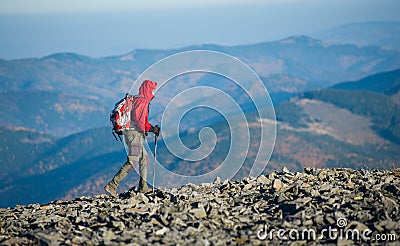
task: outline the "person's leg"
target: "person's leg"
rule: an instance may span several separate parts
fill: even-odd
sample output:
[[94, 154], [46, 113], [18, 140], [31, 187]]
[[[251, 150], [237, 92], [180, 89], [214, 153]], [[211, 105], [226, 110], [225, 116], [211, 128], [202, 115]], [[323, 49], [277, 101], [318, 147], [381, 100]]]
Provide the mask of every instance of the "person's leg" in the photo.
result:
[[139, 172], [140, 176], [139, 187], [139, 191], [145, 193], [149, 192], [152, 189], [148, 188], [147, 181], [147, 173], [148, 161], [148, 157], [145, 149], [143, 145], [142, 144], [142, 149], [139, 161]]
[[116, 189], [121, 181], [128, 175], [133, 168], [133, 163], [130, 162], [128, 157], [128, 159], [127, 162], [121, 167], [119, 171], [118, 171], [110, 182], [111, 186]]
[[131, 133], [129, 141], [130, 142], [129, 146], [130, 146], [128, 159], [131, 164], [132, 164], [132, 169], [128, 170], [130, 171], [133, 170], [133, 167], [139, 164], [139, 173], [140, 177], [139, 184], [139, 191], [145, 193], [149, 191], [150, 190], [147, 185], [146, 181], [147, 177], [147, 170], [148, 160], [146, 151], [143, 145], [143, 140], [144, 138], [142, 133], [138, 131], [131, 131]]
[[[136, 147], [135, 142], [135, 141], [137, 137], [135, 136], [134, 131], [126, 131], [124, 135], [126, 145], [129, 146], [129, 155], [127, 156], [127, 160], [123, 166], [120, 169], [114, 176], [112, 180], [105, 186], [105, 190], [113, 196], [118, 197], [116, 190], [119, 184], [133, 169], [135, 163], [138, 163], [139, 158], [137, 157], [131, 156], [132, 152], [136, 152], [131, 150]], [[136, 153], [140, 155], [140, 152]]]

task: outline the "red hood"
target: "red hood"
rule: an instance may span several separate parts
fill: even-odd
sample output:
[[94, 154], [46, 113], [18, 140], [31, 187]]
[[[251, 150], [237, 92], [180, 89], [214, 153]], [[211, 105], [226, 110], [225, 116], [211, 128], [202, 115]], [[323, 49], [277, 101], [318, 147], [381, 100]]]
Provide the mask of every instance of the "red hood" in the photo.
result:
[[139, 89], [139, 96], [143, 96], [145, 98], [149, 101], [151, 101], [154, 97], [153, 93], [152, 92], [156, 89], [157, 85], [157, 83], [150, 80], [145, 80], [142, 84]]

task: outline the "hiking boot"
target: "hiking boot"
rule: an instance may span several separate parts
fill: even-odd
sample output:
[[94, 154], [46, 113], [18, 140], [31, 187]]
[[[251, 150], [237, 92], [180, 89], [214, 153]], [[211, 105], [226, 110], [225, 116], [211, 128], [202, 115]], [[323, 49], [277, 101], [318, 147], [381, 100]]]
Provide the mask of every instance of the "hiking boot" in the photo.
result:
[[118, 198], [118, 194], [116, 193], [116, 189], [114, 188], [109, 184], [107, 184], [104, 188], [106, 192], [108, 192], [112, 197], [117, 198]]
[[140, 181], [138, 191], [142, 193], [147, 193], [153, 190], [149, 188], [146, 182], [144, 182], [141, 178], [141, 183]]
[[146, 180], [141, 177], [140, 176], [138, 191], [142, 193], [147, 193], [151, 191], [152, 189], [149, 188], [147, 184]]
[[148, 193], [152, 191], [152, 189], [147, 186], [143, 186], [145, 187], [141, 187], [139, 190], [139, 192], [144, 193], [144, 194]]

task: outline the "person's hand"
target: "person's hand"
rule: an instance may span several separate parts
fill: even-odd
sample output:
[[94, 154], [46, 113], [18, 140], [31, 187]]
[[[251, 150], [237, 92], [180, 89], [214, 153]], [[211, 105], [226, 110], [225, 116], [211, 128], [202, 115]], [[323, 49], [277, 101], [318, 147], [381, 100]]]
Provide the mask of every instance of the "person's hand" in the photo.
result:
[[156, 126], [151, 126], [150, 130], [149, 131], [149, 132], [153, 132], [157, 137], [159, 136], [160, 128], [158, 125], [154, 125]]

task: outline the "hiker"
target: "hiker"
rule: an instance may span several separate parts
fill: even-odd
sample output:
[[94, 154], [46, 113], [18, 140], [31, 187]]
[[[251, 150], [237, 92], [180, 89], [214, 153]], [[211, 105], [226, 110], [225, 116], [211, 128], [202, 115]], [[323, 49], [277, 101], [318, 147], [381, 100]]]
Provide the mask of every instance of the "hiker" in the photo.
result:
[[104, 188], [110, 195], [116, 198], [118, 197], [116, 190], [120, 182], [133, 170], [135, 165], [139, 164], [139, 173], [140, 177], [139, 184], [139, 192], [147, 193], [151, 190], [148, 186], [146, 181], [147, 177], [148, 156], [143, 145], [143, 141], [148, 132], [153, 132], [157, 137], [160, 131], [159, 125], [153, 126], [148, 122], [148, 110], [150, 101], [154, 98], [153, 93], [157, 86], [157, 83], [150, 80], [145, 80], [141, 85], [139, 89], [139, 95], [134, 97], [132, 102], [131, 117], [131, 123], [129, 129], [124, 129], [122, 133], [125, 138], [125, 142], [129, 149], [126, 163], [123, 165], [113, 178]]

